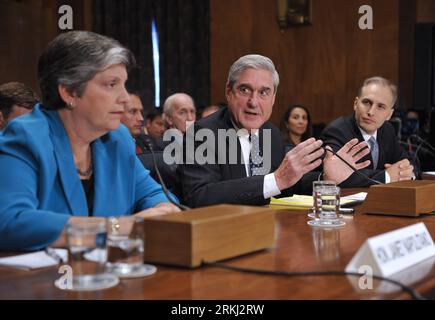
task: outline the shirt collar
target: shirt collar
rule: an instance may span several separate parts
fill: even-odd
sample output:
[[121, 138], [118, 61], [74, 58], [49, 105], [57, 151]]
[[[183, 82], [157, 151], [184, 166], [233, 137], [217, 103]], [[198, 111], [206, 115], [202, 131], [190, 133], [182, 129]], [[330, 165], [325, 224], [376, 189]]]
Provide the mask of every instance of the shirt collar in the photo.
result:
[[360, 131], [363, 137], [363, 139], [367, 142], [372, 136], [377, 142], [377, 130], [371, 135], [364, 131], [363, 129], [359, 128]]
[[[239, 128], [235, 123], [231, 117], [230, 119], [232, 124], [237, 133], [237, 136], [240, 138], [248, 138], [251, 132], [244, 128]], [[257, 137], [259, 134], [259, 129], [254, 129], [256, 130], [251, 130], [253, 134], [255, 134]]]

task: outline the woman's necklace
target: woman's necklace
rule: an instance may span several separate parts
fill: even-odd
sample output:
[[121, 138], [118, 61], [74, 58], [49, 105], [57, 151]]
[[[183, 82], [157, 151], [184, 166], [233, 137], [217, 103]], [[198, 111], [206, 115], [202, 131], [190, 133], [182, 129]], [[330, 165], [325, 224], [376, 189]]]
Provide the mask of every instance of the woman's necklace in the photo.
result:
[[92, 174], [93, 173], [93, 169], [92, 162], [91, 162], [87, 170], [83, 171], [81, 171], [77, 166], [76, 169], [79, 175], [85, 177], [89, 178]]
[[89, 151], [89, 160], [90, 158], [89, 167], [85, 170], [83, 171], [76, 166], [76, 169], [79, 175], [88, 179], [93, 173], [92, 156], [92, 155]]

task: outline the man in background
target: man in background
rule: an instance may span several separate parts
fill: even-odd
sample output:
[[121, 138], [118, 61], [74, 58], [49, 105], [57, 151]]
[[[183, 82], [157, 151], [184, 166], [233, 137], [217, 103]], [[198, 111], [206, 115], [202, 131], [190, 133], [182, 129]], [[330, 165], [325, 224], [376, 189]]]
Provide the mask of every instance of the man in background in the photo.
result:
[[162, 138], [165, 131], [165, 123], [163, 115], [160, 109], [154, 108], [146, 114], [145, 120], [145, 124], [144, 133], [137, 137], [138, 144], [142, 145], [151, 144], [154, 151], [163, 151], [166, 145]]
[[8, 122], [21, 115], [31, 112], [35, 104], [39, 102], [39, 98], [33, 90], [27, 86], [22, 83], [18, 82], [11, 82], [0, 85], [0, 130], [6, 126]]
[[139, 95], [134, 93], [130, 93], [130, 101], [126, 107], [122, 116], [121, 121], [128, 129], [130, 133], [135, 141], [136, 150], [136, 154], [143, 153], [146, 149], [146, 148], [138, 137], [142, 134], [143, 124], [144, 124], [143, 111], [143, 106]]
[[145, 126], [144, 133], [155, 139], [161, 139], [165, 131], [165, 125], [163, 117], [163, 115], [160, 109], [154, 108], [154, 109], [150, 111], [146, 114], [145, 121]]
[[163, 108], [164, 116], [169, 128], [177, 129], [178, 134], [175, 135], [175, 140], [181, 145], [182, 143], [183, 135], [186, 131], [188, 126], [193, 123], [196, 119], [196, 108], [192, 97], [187, 94], [183, 93], [175, 93], [167, 98], [164, 103]]
[[[372, 77], [365, 80], [363, 84], [360, 88], [354, 102], [354, 114], [352, 115], [338, 118], [326, 127], [321, 134], [320, 138], [335, 151], [342, 147], [348, 140], [356, 138], [360, 141], [367, 141], [371, 152], [362, 160], [371, 160], [370, 167], [362, 171], [369, 177], [382, 183], [386, 183], [412, 179], [415, 175], [413, 166], [407, 158], [409, 156], [400, 145], [393, 127], [388, 121], [392, 116], [397, 96], [397, 87], [388, 80], [381, 77]], [[343, 187], [365, 187], [374, 183], [354, 173], [346, 182]]]

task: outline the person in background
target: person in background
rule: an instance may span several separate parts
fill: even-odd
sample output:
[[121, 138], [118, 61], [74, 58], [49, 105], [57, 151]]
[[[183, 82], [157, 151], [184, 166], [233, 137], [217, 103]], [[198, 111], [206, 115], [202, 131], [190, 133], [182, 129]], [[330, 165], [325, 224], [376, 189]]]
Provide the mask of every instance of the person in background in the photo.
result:
[[403, 121], [402, 130], [401, 135], [402, 133], [402, 139], [405, 140], [409, 138], [410, 136], [415, 135], [419, 135], [419, 137], [421, 133], [421, 129], [420, 118], [419, 114], [416, 110], [410, 109], [406, 112], [406, 115]]
[[312, 137], [312, 130], [311, 119], [310, 114], [307, 108], [301, 105], [290, 105], [287, 109], [283, 117], [282, 121], [284, 129], [283, 132], [283, 138], [285, 143], [289, 150], [300, 143]]
[[165, 124], [162, 113], [159, 109], [155, 108], [148, 112], [145, 118], [145, 126], [143, 130], [143, 133], [136, 137], [136, 142], [141, 148], [141, 153], [148, 150], [151, 145], [154, 151], [163, 151], [166, 145], [162, 138], [165, 131]]
[[128, 130], [119, 124], [131, 99], [125, 88], [127, 77], [127, 67], [133, 63], [134, 59], [130, 51], [111, 38], [87, 31], [70, 31], [59, 35], [50, 43], [39, 59], [38, 68], [38, 79], [42, 95], [42, 104], [37, 104], [32, 112], [9, 123], [0, 136], [0, 250], [38, 250], [50, 245], [57, 246], [65, 245], [65, 227], [67, 223], [87, 219], [101, 220], [109, 216], [136, 215], [146, 217], [180, 211], [173, 205], [168, 203], [161, 187], [149, 174], [136, 157], [133, 140]]
[[165, 125], [162, 112], [159, 108], [154, 108], [154, 109], [150, 111], [146, 114], [145, 121], [145, 130], [144, 128], [145, 134], [146, 134], [155, 139], [161, 139], [165, 131]]
[[39, 100], [39, 98], [33, 90], [29, 87], [22, 83], [18, 82], [11, 82], [0, 85], [0, 130], [4, 128], [10, 121], [19, 116], [27, 113], [31, 112], [34, 106]]
[[[370, 148], [370, 154], [363, 159], [370, 160], [371, 164], [368, 168], [363, 170], [369, 177], [382, 183], [386, 183], [413, 179], [417, 174], [417, 170], [409, 161], [409, 156], [401, 146], [395, 132], [394, 128], [388, 121], [393, 114], [395, 104], [397, 97], [397, 87], [388, 80], [381, 77], [372, 77], [365, 80], [359, 90], [353, 104], [354, 114], [336, 119], [323, 130], [320, 138], [335, 151], [342, 147], [349, 139], [357, 138], [360, 141], [366, 141]], [[346, 183], [345, 187], [366, 187], [374, 183], [354, 173]]]
[[200, 118], [204, 118], [214, 113], [219, 110], [219, 106], [213, 105], [209, 105], [211, 106], [207, 106], [202, 110]]
[[415, 162], [419, 164], [420, 173], [422, 172], [435, 170], [435, 149], [427, 140], [428, 134], [424, 129], [425, 125], [422, 119], [425, 119], [424, 112], [418, 111], [414, 109], [408, 109], [403, 120], [401, 135], [401, 144], [413, 158]]
[[138, 136], [142, 134], [143, 124], [144, 124], [143, 111], [143, 106], [139, 95], [133, 93], [129, 93], [130, 98], [129, 103], [127, 103], [123, 114], [121, 118], [121, 123], [125, 125], [129, 131], [135, 142], [135, 146], [136, 154], [139, 154], [145, 151], [144, 146], [140, 143], [138, 143]]
[[182, 143], [183, 135], [186, 131], [188, 126], [193, 123], [196, 119], [196, 108], [192, 97], [187, 94], [183, 93], [175, 93], [167, 98], [164, 103], [163, 108], [164, 117], [168, 128], [176, 129], [177, 134], [174, 136], [176, 141], [181, 145]]

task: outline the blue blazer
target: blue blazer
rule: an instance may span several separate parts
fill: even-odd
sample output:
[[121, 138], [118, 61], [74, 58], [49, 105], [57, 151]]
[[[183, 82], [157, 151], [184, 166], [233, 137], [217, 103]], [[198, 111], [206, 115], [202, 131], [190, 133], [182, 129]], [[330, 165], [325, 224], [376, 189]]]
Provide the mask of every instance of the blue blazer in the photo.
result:
[[[37, 105], [31, 113], [14, 119], [0, 134], [0, 250], [36, 250], [46, 247], [59, 237], [68, 219], [72, 216], [89, 216], [85, 193], [77, 173], [69, 140], [57, 111], [48, 111]], [[94, 216], [111, 216], [128, 215], [167, 201], [161, 187], [149, 174], [135, 155], [134, 141], [126, 128], [122, 125], [118, 129], [110, 132], [93, 142], [92, 147], [94, 174]]]

